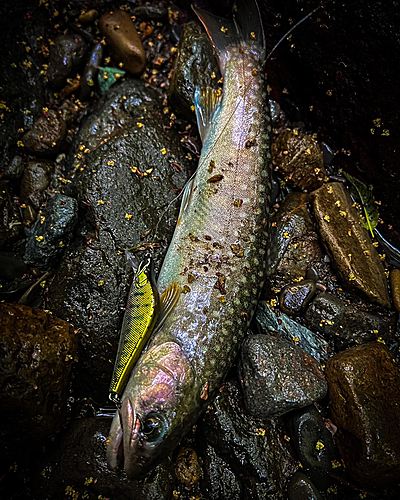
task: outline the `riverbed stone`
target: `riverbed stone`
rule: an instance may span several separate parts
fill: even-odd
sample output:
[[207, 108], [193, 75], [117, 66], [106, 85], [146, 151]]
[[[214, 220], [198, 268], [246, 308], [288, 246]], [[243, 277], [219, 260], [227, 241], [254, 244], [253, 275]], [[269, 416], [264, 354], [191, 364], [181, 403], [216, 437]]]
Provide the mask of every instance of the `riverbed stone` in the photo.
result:
[[20, 226], [21, 222], [17, 207], [14, 202], [7, 183], [0, 179], [0, 248], [4, 248], [15, 241], [18, 237], [20, 230]]
[[327, 176], [323, 161], [323, 154], [317, 141], [311, 136], [298, 131], [297, 129], [284, 129], [274, 139], [272, 146], [272, 160], [273, 164], [281, 175], [295, 187], [310, 192], [320, 187], [323, 183]]
[[84, 62], [87, 52], [87, 46], [81, 35], [75, 33], [73, 34], [65, 34], [57, 36], [54, 40], [54, 44], [50, 45], [49, 56], [49, 66], [47, 74], [49, 82], [52, 86], [61, 89], [65, 85], [67, 77], [71, 76], [75, 76], [74, 72], [76, 72]]
[[242, 346], [240, 358], [239, 372], [243, 391], [246, 409], [251, 415], [266, 419], [275, 416], [279, 416], [296, 409], [301, 408], [321, 399], [326, 395], [327, 385], [321, 368], [315, 359], [296, 345], [273, 335], [256, 334], [247, 336]]
[[22, 177], [25, 167], [25, 162], [22, 156], [16, 155], [11, 160], [5, 167], [3, 173], [3, 178], [12, 181], [17, 181]]
[[187, 489], [191, 489], [200, 479], [201, 475], [201, 469], [196, 452], [194, 449], [187, 447], [179, 449], [177, 457], [175, 461], [175, 474], [177, 478]]
[[289, 481], [288, 488], [288, 500], [323, 500], [323, 498], [316, 487], [306, 475], [300, 472], [295, 473]]
[[146, 63], [146, 58], [143, 46], [139, 36], [128, 12], [119, 9], [115, 9], [102, 15], [99, 21], [99, 26], [102, 33], [105, 37], [109, 48], [113, 57], [117, 63], [122, 63], [122, 68], [134, 75], [139, 75], [144, 71]]
[[334, 339], [336, 349], [342, 350], [354, 345], [373, 341], [378, 338], [387, 339], [389, 336], [389, 326], [384, 320], [375, 315], [363, 311], [359, 308], [328, 293], [320, 293], [312, 302], [305, 313], [305, 317], [311, 329]]
[[386, 487], [398, 483], [400, 475], [400, 369], [389, 350], [382, 344], [377, 342], [350, 348], [332, 357], [327, 363], [325, 372], [328, 383], [330, 407], [333, 422], [338, 428], [335, 438], [343, 461], [348, 472], [362, 484]]
[[281, 290], [279, 297], [279, 305], [281, 310], [285, 313], [291, 316], [299, 316], [303, 314], [307, 306], [314, 296], [316, 292], [316, 283], [312, 280], [304, 280], [299, 282], [288, 285]]
[[39, 155], [53, 155], [58, 153], [63, 147], [67, 132], [67, 126], [62, 116], [62, 112], [51, 109], [47, 111], [43, 111], [43, 113], [33, 124], [32, 128], [22, 136], [22, 141], [27, 152]]
[[366, 230], [362, 225], [360, 215], [354, 207], [346, 190], [341, 183], [334, 182], [326, 184], [312, 193], [312, 200], [315, 218], [320, 236], [344, 287], [354, 292], [358, 292], [372, 301], [390, 309], [390, 301], [388, 293], [388, 286], [382, 262]]
[[103, 60], [103, 45], [100, 43], [96, 43], [93, 47], [90, 54], [85, 66], [81, 79], [81, 84], [80, 99], [84, 101], [88, 98], [93, 91], [97, 88], [96, 84], [98, 72]]
[[391, 292], [392, 296], [392, 300], [396, 311], [400, 312], [400, 269], [395, 268], [391, 270], [389, 275]]
[[35, 447], [45, 439], [56, 433], [65, 424], [67, 417], [67, 402], [72, 364], [76, 359], [76, 336], [69, 324], [44, 311], [17, 304], [1, 303], [0, 308], [0, 338], [2, 357], [0, 372], [0, 403], [2, 418], [2, 431], [0, 437], [3, 453], [2, 459], [12, 460], [22, 453]]
[[23, 204], [31, 204], [37, 210], [41, 203], [43, 194], [50, 184], [54, 170], [54, 164], [52, 161], [40, 159], [41, 160], [31, 160], [28, 162], [23, 175], [20, 188], [20, 199]]

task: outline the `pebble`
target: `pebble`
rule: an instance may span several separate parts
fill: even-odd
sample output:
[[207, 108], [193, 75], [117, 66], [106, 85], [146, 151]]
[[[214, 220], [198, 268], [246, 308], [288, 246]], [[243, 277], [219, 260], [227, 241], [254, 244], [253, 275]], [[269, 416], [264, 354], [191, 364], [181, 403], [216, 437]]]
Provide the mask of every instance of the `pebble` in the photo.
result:
[[35, 121], [31, 129], [23, 135], [22, 140], [26, 151], [33, 154], [46, 155], [54, 155], [58, 153], [64, 145], [64, 143], [67, 133], [67, 126], [60, 112], [52, 109], [42, 113], [44, 114]]
[[315, 359], [296, 345], [285, 340], [266, 334], [249, 335], [243, 343], [241, 351], [239, 372], [243, 391], [246, 409], [251, 415], [266, 419], [275, 416], [279, 416], [296, 409], [301, 408], [321, 399], [326, 395], [327, 385], [321, 368]]
[[78, 219], [78, 208], [76, 200], [62, 194], [57, 194], [47, 202], [46, 206], [38, 219], [32, 227], [26, 246], [24, 258], [26, 262], [41, 269], [47, 269], [56, 263], [65, 246], [69, 243], [73, 231]]
[[134, 75], [140, 75], [144, 71], [146, 63], [146, 58], [143, 46], [139, 36], [129, 14], [124, 11], [116, 9], [114, 11], [103, 14], [100, 19], [99, 26], [102, 33], [105, 37], [109, 48], [115, 61], [124, 64], [122, 68]]
[[400, 269], [391, 269], [389, 276], [392, 299], [396, 311], [400, 312]]
[[54, 172], [54, 163], [48, 160], [31, 160], [27, 163], [21, 183], [20, 192], [20, 199], [23, 204], [31, 203], [36, 209], [40, 206], [43, 192], [47, 189], [50, 184], [53, 172]]
[[198, 459], [197, 455], [194, 449], [185, 447], [179, 450], [175, 463], [175, 473], [177, 478], [187, 489], [191, 489], [200, 479], [201, 475], [201, 468]]
[[12, 159], [5, 167], [3, 173], [3, 178], [7, 180], [13, 181], [17, 181], [22, 177], [25, 167], [25, 163], [22, 157], [16, 154]]
[[382, 262], [366, 230], [362, 226], [359, 213], [352, 205], [349, 195], [341, 183], [328, 183], [312, 193], [311, 197], [316, 221], [319, 233], [328, 253], [344, 287], [355, 292], [360, 292], [370, 300], [390, 309], [390, 301], [387, 288], [387, 281]]
[[286, 314], [293, 316], [299, 316], [303, 314], [306, 308], [315, 295], [316, 291], [316, 283], [312, 280], [304, 280], [298, 283], [294, 283], [283, 288], [279, 296], [279, 305], [281, 310]]
[[61, 90], [60, 95], [61, 99], [66, 99], [70, 97], [77, 92], [77, 91], [80, 87], [81, 83], [80, 79], [77, 78], [73, 79], [72, 78], [67, 80], [68, 82], [66, 86]]
[[88, 98], [96, 87], [97, 76], [103, 57], [103, 45], [100, 43], [96, 43], [93, 47], [88, 60], [85, 66], [81, 79], [81, 83], [80, 100], [84, 101]]
[[81, 14], [80, 15], [78, 19], [81, 24], [86, 25], [87, 25], [93, 22], [98, 17], [98, 13], [97, 10], [93, 9], [90, 9], [90, 10]]
[[319, 145], [316, 140], [309, 135], [292, 130], [287, 129], [280, 132], [274, 140], [272, 144], [272, 161], [277, 170], [284, 176], [285, 180], [289, 181], [296, 187], [306, 191], [310, 192], [320, 187], [327, 176], [323, 161], [323, 154]]
[[331, 433], [327, 428], [321, 415], [315, 405], [311, 405], [288, 415], [288, 419], [286, 423], [291, 440], [290, 441], [305, 472], [316, 486], [321, 490], [325, 490], [332, 484], [332, 480], [329, 474], [341, 466], [340, 458]]
[[80, 67], [83, 63], [85, 59], [87, 51], [87, 46], [82, 36], [77, 34], [58, 35], [54, 40], [54, 44], [50, 45], [49, 56], [49, 66], [47, 76], [50, 84], [55, 87], [60, 89], [65, 85], [66, 79], [70, 76], [75, 76], [74, 72], [77, 72]]
[[296, 472], [293, 476], [289, 482], [287, 492], [288, 496], [288, 500], [324, 500], [315, 486], [306, 475], [300, 472]]
[[18, 237], [20, 230], [20, 225], [21, 223], [17, 206], [15, 205], [7, 183], [0, 179], [0, 248], [3, 248], [15, 241]]
[[306, 319], [310, 328], [322, 334], [326, 337], [329, 336], [334, 339], [335, 347], [338, 350], [342, 350], [360, 343], [370, 342], [375, 340], [380, 337], [386, 340], [389, 336], [389, 327], [387, 323], [377, 316], [363, 311], [357, 307], [342, 300], [328, 293], [320, 293], [313, 301], [310, 305], [305, 314]]
[[387, 487], [391, 484], [397, 484], [400, 476], [400, 369], [389, 350], [382, 344], [377, 342], [350, 348], [333, 356], [327, 363], [325, 373], [328, 383], [330, 409], [333, 423], [339, 428], [335, 436], [337, 445], [347, 471], [362, 485], [366, 485]]
[[3, 454], [9, 459], [16, 455], [24, 456], [31, 448], [57, 432], [65, 424], [67, 417], [67, 401], [69, 394], [70, 373], [76, 353], [76, 337], [70, 325], [49, 313], [22, 305], [1, 303], [0, 308], [0, 346], [3, 361], [0, 376], [0, 405], [2, 409], [2, 432], [0, 438]]
[[132, 10], [132, 15], [144, 20], [152, 20], [159, 21], [164, 20], [168, 18], [168, 11], [165, 6], [160, 4], [161, 5], [143, 5], [136, 7]]

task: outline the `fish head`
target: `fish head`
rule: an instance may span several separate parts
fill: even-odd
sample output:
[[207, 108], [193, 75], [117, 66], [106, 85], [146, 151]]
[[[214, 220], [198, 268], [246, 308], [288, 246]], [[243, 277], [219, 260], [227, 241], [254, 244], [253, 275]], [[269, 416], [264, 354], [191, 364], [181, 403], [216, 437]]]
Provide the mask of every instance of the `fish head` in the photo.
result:
[[107, 446], [107, 456], [110, 468], [122, 467], [130, 478], [134, 479], [142, 476], [151, 470], [167, 456], [175, 447], [190, 424], [186, 417], [196, 405], [193, 388], [194, 380], [194, 374], [191, 364], [184, 354], [179, 345], [173, 342], [167, 342], [149, 349], [142, 357], [134, 369], [122, 397], [121, 406], [114, 417]]

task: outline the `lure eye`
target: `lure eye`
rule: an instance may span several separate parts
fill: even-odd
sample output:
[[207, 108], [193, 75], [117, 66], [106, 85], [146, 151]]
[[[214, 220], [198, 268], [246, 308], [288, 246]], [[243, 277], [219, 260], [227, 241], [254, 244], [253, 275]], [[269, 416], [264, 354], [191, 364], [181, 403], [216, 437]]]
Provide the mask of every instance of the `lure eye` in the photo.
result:
[[143, 433], [148, 441], [155, 441], [159, 440], [163, 436], [165, 432], [165, 428], [164, 423], [157, 415], [152, 414], [147, 416], [147, 417], [143, 424]]

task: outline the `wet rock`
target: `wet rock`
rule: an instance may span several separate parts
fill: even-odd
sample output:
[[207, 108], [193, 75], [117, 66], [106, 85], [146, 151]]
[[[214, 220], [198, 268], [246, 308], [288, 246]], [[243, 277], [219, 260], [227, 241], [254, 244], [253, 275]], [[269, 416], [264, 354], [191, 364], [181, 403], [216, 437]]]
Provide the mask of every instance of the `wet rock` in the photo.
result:
[[61, 194], [57, 194], [48, 201], [39, 218], [33, 226], [27, 241], [25, 253], [24, 257], [26, 262], [41, 269], [46, 269], [54, 265], [65, 247], [69, 242], [78, 219], [78, 205], [76, 200], [67, 196]]
[[8, 486], [8, 491], [15, 489], [21, 490], [21, 483], [25, 485], [25, 495], [17, 498], [85, 498], [89, 500], [96, 500], [100, 498], [122, 498], [128, 500], [168, 500], [172, 499], [173, 481], [173, 464], [169, 459], [159, 466], [147, 476], [145, 480], [135, 481], [129, 480], [124, 473], [116, 474], [108, 470], [106, 459], [105, 444], [109, 429], [110, 419], [83, 418], [72, 421], [68, 429], [59, 436], [54, 445], [49, 444], [42, 453], [37, 453], [33, 462], [31, 459], [30, 470], [31, 479], [28, 483], [22, 464], [18, 469], [17, 473], [9, 474], [3, 482], [3, 486]]
[[301, 472], [297, 472], [291, 479], [289, 483], [287, 492], [288, 496], [288, 500], [324, 500], [317, 489], [307, 476]]
[[400, 270], [398, 269], [392, 269], [389, 276], [390, 280], [390, 285], [392, 297], [392, 300], [395, 308], [399, 313], [400, 311]]
[[334, 338], [336, 349], [341, 350], [345, 349], [356, 344], [374, 341], [379, 337], [388, 338], [389, 330], [387, 323], [378, 317], [369, 313], [364, 312], [355, 306], [351, 305], [328, 293], [320, 293], [313, 301], [305, 313], [305, 317], [309, 324], [310, 328], [323, 334]]
[[93, 47], [88, 60], [86, 64], [82, 75], [81, 82], [81, 86], [80, 99], [85, 100], [91, 93], [94, 90], [100, 65], [101, 65], [103, 57], [103, 46], [101, 43], [97, 43]]
[[45, 191], [50, 184], [53, 172], [54, 172], [54, 163], [47, 160], [30, 160], [27, 165], [21, 182], [20, 197], [21, 202], [26, 203], [31, 203], [37, 209], [40, 205], [43, 192]]
[[[100, 102], [83, 124], [67, 162], [75, 173], [72, 185], [76, 193], [81, 212], [79, 231], [83, 236], [68, 248], [49, 290], [49, 308], [81, 330], [79, 338], [79, 363], [77, 367], [77, 393], [84, 398], [90, 395], [97, 401], [106, 401], [118, 342], [118, 337], [124, 311], [132, 272], [121, 250], [141, 244], [150, 245], [154, 242], [153, 232], [145, 239], [140, 236], [155, 228], [163, 211], [176, 196], [176, 190], [182, 189], [188, 177], [189, 162], [181, 148], [180, 137], [176, 130], [169, 128], [169, 120], [163, 113], [162, 97], [139, 80], [130, 80], [113, 87]], [[162, 220], [160, 236], [155, 242], [162, 247], [161, 255], [155, 254], [156, 268], [166, 248], [175, 226], [177, 214], [172, 207]], [[174, 168], [173, 163], [183, 167], [179, 173]]]
[[360, 216], [353, 206], [348, 194], [341, 183], [328, 183], [312, 193], [312, 198], [314, 213], [321, 238], [336, 270], [344, 286], [351, 290], [360, 292], [371, 300], [385, 307], [390, 307], [390, 301], [387, 289], [387, 281], [382, 263], [376, 250], [371, 241], [367, 232], [362, 226]]
[[271, 236], [271, 265], [270, 263], [271, 275], [276, 269], [276, 275], [273, 279], [273, 284], [277, 289], [288, 284], [292, 283], [294, 279], [305, 278], [309, 266], [314, 262], [320, 261], [322, 257], [322, 253], [318, 241], [318, 237], [314, 229], [314, 224], [307, 207], [309, 200], [309, 196], [304, 193], [292, 192], [285, 199], [282, 205], [274, 216], [272, 221]]
[[24, 262], [21, 257], [13, 252], [0, 252], [0, 279], [10, 280], [21, 277], [28, 271], [28, 266]]
[[146, 63], [146, 58], [142, 43], [134, 25], [128, 13], [124, 11], [116, 9], [101, 16], [99, 23], [100, 30], [105, 37], [113, 57], [117, 63], [121, 62], [123, 65], [123, 69], [125, 69], [134, 75], [139, 75], [144, 71]]
[[240, 366], [239, 370], [246, 408], [251, 414], [260, 418], [267, 418], [282, 415], [292, 410], [304, 407], [315, 401], [322, 399], [326, 395], [327, 386], [322, 370], [315, 359], [299, 347], [285, 340], [268, 335], [251, 335], [246, 338], [241, 349]]
[[271, 307], [264, 301], [260, 301], [256, 311], [256, 319], [257, 325], [261, 328], [264, 333], [274, 332], [284, 339], [290, 342], [295, 341], [299, 347], [311, 355], [320, 363], [328, 360], [328, 344], [326, 340], [310, 331], [309, 329], [291, 319], [283, 313], [277, 317]]
[[0, 368], [0, 403], [2, 422], [0, 437], [3, 452], [10, 461], [17, 455], [33, 447], [59, 430], [67, 419], [67, 400], [69, 388], [69, 375], [76, 352], [76, 337], [69, 324], [43, 311], [16, 304], [0, 304], [0, 346], [3, 361]]
[[311, 405], [288, 415], [287, 424], [292, 444], [296, 452], [297, 457], [300, 461], [306, 473], [317, 487], [322, 490], [327, 489], [332, 482], [329, 473], [335, 469], [341, 466], [336, 448], [331, 434], [325, 425], [324, 421], [319, 411], [314, 405]]
[[307, 306], [314, 296], [316, 292], [316, 283], [312, 280], [303, 280], [303, 281], [286, 286], [280, 293], [279, 300], [280, 309], [285, 313], [289, 315], [298, 316], [302, 315]]
[[87, 51], [87, 47], [83, 38], [79, 34], [58, 35], [54, 41], [54, 45], [50, 45], [49, 66], [47, 75], [50, 84], [57, 88], [62, 88], [66, 81], [67, 77], [71, 76], [75, 76], [74, 72], [78, 70], [83, 63], [85, 59]]
[[67, 126], [60, 112], [53, 109], [50, 109], [34, 122], [32, 129], [27, 132], [23, 135], [22, 141], [26, 149], [29, 153], [41, 155], [52, 155], [58, 153], [64, 145], [67, 132]]
[[200, 24], [192, 21], [186, 25], [180, 40], [169, 87], [169, 101], [171, 106], [180, 114], [187, 119], [192, 121], [196, 118], [192, 107], [194, 104], [194, 94], [196, 87], [205, 88], [205, 87], [218, 88], [217, 82], [220, 78], [220, 74], [211, 43], [207, 35]]
[[98, 17], [98, 13], [97, 10], [93, 9], [88, 10], [88, 11], [81, 14], [80, 15], [78, 19], [81, 24], [86, 25], [91, 23]]
[[[277, 421], [271, 420], [267, 422], [251, 417], [245, 412], [239, 386], [236, 382], [228, 381], [223, 387], [215, 400], [206, 413], [200, 425], [204, 438], [200, 444], [203, 448], [203, 455], [210, 445], [221, 460], [228, 464], [227, 476], [233, 492], [236, 497], [246, 500], [264, 498], [267, 494], [274, 499], [283, 499], [287, 478], [294, 472], [296, 465], [287, 448], [283, 437], [284, 433], [281, 424]], [[237, 480], [240, 484], [241, 494], [237, 496], [238, 485]], [[219, 485], [220, 491], [225, 488], [229, 491], [228, 485], [224, 486]], [[212, 496], [209, 498], [231, 498], [224, 496]], [[236, 475], [236, 482], [232, 477], [230, 470]]]
[[25, 167], [25, 163], [22, 157], [17, 155], [13, 157], [13, 158], [6, 166], [3, 172], [3, 178], [12, 181], [17, 181], [22, 177]]
[[290, 181], [294, 186], [309, 192], [319, 188], [327, 177], [327, 173], [324, 167], [323, 160], [323, 154], [317, 141], [310, 136], [299, 132], [296, 130], [282, 130], [274, 140], [272, 144], [272, 160], [274, 165], [287, 181]]
[[61, 90], [60, 95], [61, 99], [66, 99], [76, 94], [78, 90], [80, 87], [81, 83], [80, 79], [76, 78], [75, 79], [69, 78], [67, 80], [68, 84]]
[[21, 223], [17, 207], [14, 203], [7, 184], [0, 179], [0, 248], [3, 248], [14, 241], [18, 238], [20, 225]]
[[397, 484], [400, 476], [400, 429], [398, 424], [400, 417], [400, 369], [389, 350], [380, 343], [371, 343], [348, 349], [334, 356], [328, 361], [325, 372], [328, 383], [330, 406], [333, 423], [339, 427], [335, 437], [343, 461], [348, 472], [362, 484], [387, 487], [391, 484]]
[[175, 463], [175, 472], [177, 479], [189, 489], [190, 489], [199, 481], [201, 474], [201, 470], [195, 450], [188, 448], [183, 448], [179, 450]]
[[168, 16], [168, 11], [165, 5], [160, 4], [158, 5], [146, 5], [146, 4], [134, 8], [132, 11], [132, 15], [144, 20], [151, 20], [160, 21], [166, 19]]

